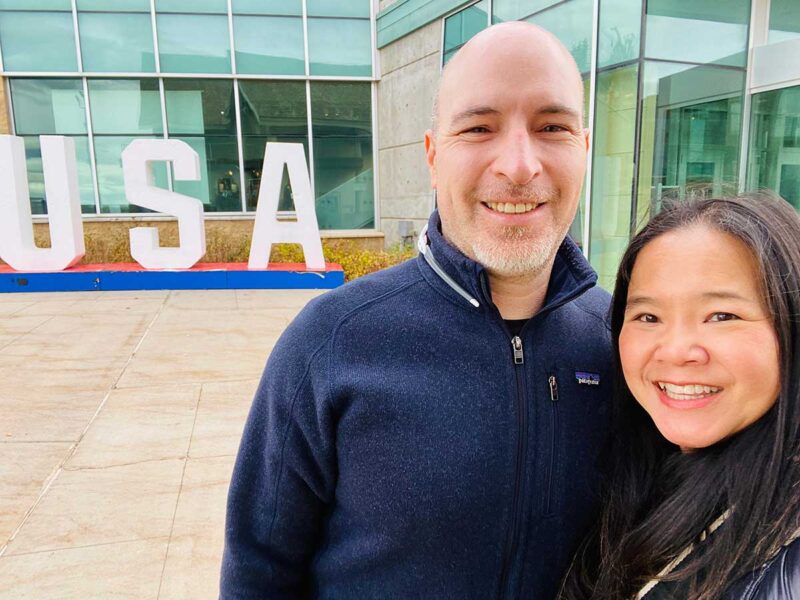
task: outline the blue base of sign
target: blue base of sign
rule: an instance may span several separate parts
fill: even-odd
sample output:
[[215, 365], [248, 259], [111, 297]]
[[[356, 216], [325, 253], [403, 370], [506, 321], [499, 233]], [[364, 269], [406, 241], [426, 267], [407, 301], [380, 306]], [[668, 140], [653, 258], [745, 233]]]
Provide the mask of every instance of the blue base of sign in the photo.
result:
[[325, 271], [307, 271], [304, 265], [271, 263], [265, 270], [248, 270], [245, 264], [232, 263], [224, 264], [211, 264], [205, 263], [186, 270], [145, 270], [137, 265], [121, 264], [97, 265], [83, 265], [63, 271], [40, 273], [14, 271], [5, 266], [0, 266], [0, 293], [21, 292], [98, 291], [167, 290], [208, 289], [331, 289], [344, 284], [344, 273], [339, 265], [327, 264]]

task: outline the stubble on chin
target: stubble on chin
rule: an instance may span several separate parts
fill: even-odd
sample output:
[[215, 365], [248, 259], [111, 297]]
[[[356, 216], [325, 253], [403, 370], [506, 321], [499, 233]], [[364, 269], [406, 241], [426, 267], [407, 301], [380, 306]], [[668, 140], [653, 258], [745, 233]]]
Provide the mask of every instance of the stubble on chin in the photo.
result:
[[[541, 228], [526, 226], [506, 226], [492, 232], [486, 231], [478, 233], [470, 243], [471, 257], [485, 267], [492, 275], [505, 277], [536, 276], [548, 267], [566, 232], [556, 231], [556, 222], [550, 226]], [[551, 190], [543, 190], [533, 186], [503, 186], [484, 191], [471, 198], [482, 211], [480, 204], [495, 198], [501, 198], [518, 202], [545, 203], [560, 203], [559, 193]]]

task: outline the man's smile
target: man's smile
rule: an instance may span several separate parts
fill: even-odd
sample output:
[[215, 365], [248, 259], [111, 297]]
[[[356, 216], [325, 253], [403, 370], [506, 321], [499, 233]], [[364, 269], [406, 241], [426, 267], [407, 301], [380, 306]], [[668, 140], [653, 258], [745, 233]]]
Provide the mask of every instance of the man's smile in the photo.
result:
[[519, 203], [503, 202], [484, 202], [483, 204], [493, 211], [508, 214], [518, 214], [530, 212], [536, 209], [541, 203], [525, 203], [517, 202]]

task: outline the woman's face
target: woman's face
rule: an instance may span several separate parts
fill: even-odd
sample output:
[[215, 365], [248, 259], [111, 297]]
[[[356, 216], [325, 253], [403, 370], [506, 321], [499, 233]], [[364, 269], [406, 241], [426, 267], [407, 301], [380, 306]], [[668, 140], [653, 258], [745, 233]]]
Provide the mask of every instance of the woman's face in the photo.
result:
[[700, 224], [663, 234], [646, 245], [636, 259], [629, 287], [624, 321], [619, 340], [621, 362], [626, 382], [634, 397], [648, 413], [663, 436], [686, 451], [709, 446], [745, 428], [763, 416], [776, 401], [779, 391], [779, 365], [777, 337], [761, 297], [756, 262], [746, 246], [736, 238]]

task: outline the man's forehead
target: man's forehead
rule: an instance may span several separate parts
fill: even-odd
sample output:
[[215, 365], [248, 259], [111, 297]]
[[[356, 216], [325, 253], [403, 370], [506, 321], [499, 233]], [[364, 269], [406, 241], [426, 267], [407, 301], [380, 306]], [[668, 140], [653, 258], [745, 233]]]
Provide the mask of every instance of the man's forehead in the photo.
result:
[[438, 111], [440, 115], [457, 113], [478, 106], [487, 106], [500, 111], [515, 103], [527, 103], [526, 111], [556, 105], [568, 107], [581, 114], [583, 106], [583, 85], [576, 65], [566, 48], [549, 32], [527, 23], [516, 22], [496, 25], [476, 35], [456, 54], [443, 71], [437, 96]]

